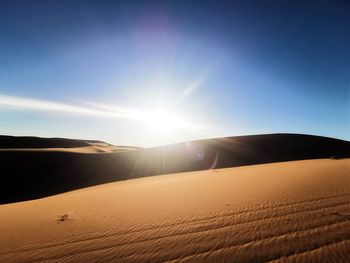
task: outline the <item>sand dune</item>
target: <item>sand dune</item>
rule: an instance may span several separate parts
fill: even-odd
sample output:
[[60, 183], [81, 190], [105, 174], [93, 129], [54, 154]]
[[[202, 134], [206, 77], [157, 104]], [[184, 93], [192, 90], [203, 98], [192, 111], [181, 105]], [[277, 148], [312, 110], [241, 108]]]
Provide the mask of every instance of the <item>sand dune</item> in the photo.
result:
[[341, 158], [350, 157], [350, 142], [317, 136], [289, 134], [272, 134], [270, 135], [242, 136], [203, 140], [145, 149], [138, 149], [134, 147], [116, 146], [97, 141], [61, 139], [45, 139], [26, 137], [20, 137], [17, 142], [16, 137], [0, 137], [0, 147], [7, 149], [0, 150], [0, 165], [2, 174], [0, 188], [0, 204], [34, 199], [61, 193], [85, 187], [123, 180], [164, 174], [213, 169], [277, 162], [321, 158]]
[[12, 136], [0, 135], [0, 148], [58, 148], [66, 148], [79, 147], [90, 146], [89, 142], [90, 143], [102, 143], [107, 144], [101, 141], [91, 140], [83, 140], [63, 138], [46, 138], [27, 136]]
[[62, 138], [45, 138], [25, 136], [21, 137], [10, 136], [6, 136], [0, 135], [0, 151], [7, 152], [61, 152], [84, 153], [109, 153], [125, 151], [130, 150], [141, 149], [140, 147], [124, 146], [116, 146], [105, 142], [94, 140], [82, 140]]
[[196, 141], [146, 149], [111, 145], [100, 141], [60, 139], [46, 139], [27, 137], [0, 137], [0, 164], [1, 168], [0, 215], [0, 262], [197, 262], [350, 262], [350, 142], [315, 136], [288, 134], [272, 135], [244, 136]]
[[134, 150], [133, 147], [119, 146], [100, 146], [92, 145], [90, 146], [66, 148], [4, 148], [0, 149], [1, 152], [29, 152], [27, 153], [34, 152], [58, 152], [79, 153], [113, 153]]
[[350, 159], [320, 159], [266, 164], [149, 177], [106, 184], [36, 200], [0, 206], [0, 262], [183, 262], [337, 262], [350, 262]]

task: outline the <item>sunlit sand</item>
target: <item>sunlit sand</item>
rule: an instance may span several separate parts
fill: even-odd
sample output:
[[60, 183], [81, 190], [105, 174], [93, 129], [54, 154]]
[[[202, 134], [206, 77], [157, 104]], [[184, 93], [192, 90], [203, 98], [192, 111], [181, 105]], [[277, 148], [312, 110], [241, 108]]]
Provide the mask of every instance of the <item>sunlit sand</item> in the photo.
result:
[[349, 255], [350, 221], [350, 159], [336, 160], [325, 159], [321, 160], [298, 161], [205, 171], [166, 175], [113, 183], [84, 189], [38, 200], [0, 206], [0, 262], [157, 262], [162, 261], [183, 262], [245, 262], [274, 260], [288, 262], [299, 260], [303, 262], [320, 262], [326, 255], [329, 262], [345, 262]]

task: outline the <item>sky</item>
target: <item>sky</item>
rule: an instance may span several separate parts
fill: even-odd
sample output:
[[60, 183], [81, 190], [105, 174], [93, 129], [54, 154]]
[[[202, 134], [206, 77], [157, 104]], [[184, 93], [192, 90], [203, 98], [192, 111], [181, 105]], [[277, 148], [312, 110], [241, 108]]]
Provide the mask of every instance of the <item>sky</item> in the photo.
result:
[[350, 3], [346, 1], [209, 1], [202, 0], [194, 1], [31, 1], [1, 0], [0, 8], [0, 134], [97, 139], [120, 145], [152, 146], [204, 138], [267, 133], [302, 133], [320, 135], [350, 140]]

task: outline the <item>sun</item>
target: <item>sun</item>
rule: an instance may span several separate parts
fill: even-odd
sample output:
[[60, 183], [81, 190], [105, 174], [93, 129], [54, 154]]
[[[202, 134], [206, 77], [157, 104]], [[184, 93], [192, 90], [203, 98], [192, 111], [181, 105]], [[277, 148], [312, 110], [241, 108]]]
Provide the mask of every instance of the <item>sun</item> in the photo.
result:
[[142, 122], [146, 124], [149, 129], [162, 133], [167, 133], [174, 132], [181, 129], [191, 129], [192, 125], [188, 122], [181, 116], [167, 109], [163, 108], [159, 108], [157, 109], [144, 113], [140, 116], [142, 121]]
[[109, 106], [93, 103], [89, 104], [93, 106], [103, 110], [106, 116], [129, 119], [136, 121], [140, 124], [138, 126], [141, 132], [145, 128], [149, 131], [165, 134], [168, 134], [183, 131], [202, 132], [202, 127], [197, 124], [190, 121], [177, 111], [176, 112], [173, 108], [159, 107], [151, 109], [137, 109], [126, 107], [121, 107]]

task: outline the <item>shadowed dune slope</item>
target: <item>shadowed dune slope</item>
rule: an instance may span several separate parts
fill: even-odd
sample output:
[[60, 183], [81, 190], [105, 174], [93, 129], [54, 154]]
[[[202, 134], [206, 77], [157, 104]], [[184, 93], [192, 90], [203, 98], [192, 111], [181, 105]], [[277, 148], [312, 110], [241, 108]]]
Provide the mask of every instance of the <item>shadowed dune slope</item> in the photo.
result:
[[318, 159], [258, 165], [156, 176], [101, 185], [32, 201], [10, 204], [0, 205], [0, 262], [8, 263], [29, 262], [37, 263], [52, 262], [72, 263], [89, 262], [128, 262], [132, 263], [153, 262], [233, 262], [237, 263], [260, 262], [315, 262], [344, 263], [350, 261], [350, 159]]
[[0, 135], [0, 148], [7, 148], [11, 149], [18, 148], [66, 148], [79, 147], [90, 146], [89, 142], [96, 143], [102, 143], [101, 141], [89, 140], [68, 139], [66, 138], [45, 138], [26, 136], [10, 136]]
[[[350, 157], [350, 142], [318, 136], [287, 134], [272, 134], [267, 135], [243, 136], [196, 141], [159, 147], [114, 153], [89, 154], [83, 153], [56, 151], [26, 151], [20, 150], [0, 151], [1, 182], [0, 191], [0, 203], [5, 203], [28, 200], [43, 197], [89, 186], [116, 181], [155, 175], [219, 168], [297, 160], [323, 158], [339, 158]], [[17, 147], [24, 148], [17, 143]]]
[[47, 152], [65, 152], [88, 153], [110, 153], [130, 150], [141, 149], [140, 147], [124, 146], [115, 146], [101, 141], [95, 140], [81, 140], [77, 139], [57, 138], [46, 138], [34, 137], [26, 136], [28, 137], [2, 136], [0, 134], [0, 151], [10, 152], [11, 151], [19, 151], [36, 152], [40, 151]]

